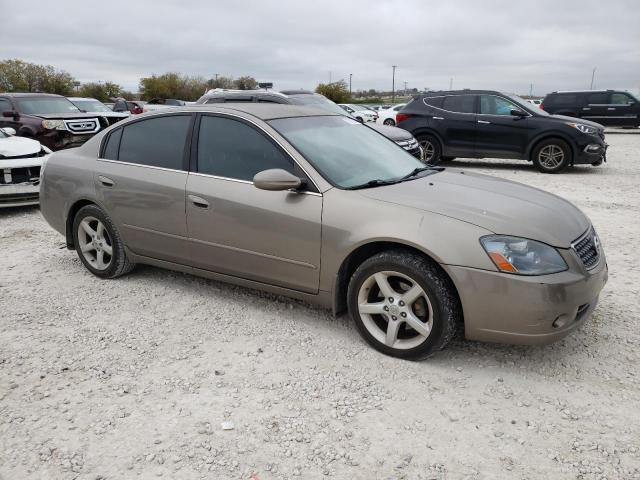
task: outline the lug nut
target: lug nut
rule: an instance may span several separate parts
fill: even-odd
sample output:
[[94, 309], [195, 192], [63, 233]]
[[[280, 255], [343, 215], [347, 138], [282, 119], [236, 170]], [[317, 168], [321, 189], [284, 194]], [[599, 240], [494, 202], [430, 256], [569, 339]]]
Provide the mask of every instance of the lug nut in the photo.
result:
[[404, 318], [406, 318], [407, 314], [405, 312], [401, 312], [401, 316]]
[[405, 305], [404, 301], [400, 300], [402, 301], [399, 301], [399, 306], [401, 306], [401, 307]]
[[394, 298], [393, 297], [389, 297], [389, 299], [388, 299], [390, 303], [393, 303], [394, 302]]
[[392, 320], [395, 321], [397, 320], [397, 317], [396, 316], [392, 316]]
[[383, 307], [384, 311], [388, 311], [389, 309], [389, 307], [387, 306], [385, 306]]

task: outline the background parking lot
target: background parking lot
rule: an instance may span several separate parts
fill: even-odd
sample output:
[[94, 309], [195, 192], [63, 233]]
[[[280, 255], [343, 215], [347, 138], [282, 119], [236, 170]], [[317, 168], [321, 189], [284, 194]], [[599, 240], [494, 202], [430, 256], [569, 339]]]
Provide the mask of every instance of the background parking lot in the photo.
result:
[[640, 363], [639, 303], [640, 265], [637, 242], [640, 237], [640, 135], [636, 133], [608, 134], [609, 162], [601, 167], [579, 166], [561, 175], [542, 175], [525, 161], [456, 160], [451, 166], [515, 180], [553, 192], [574, 202], [592, 219], [605, 247], [611, 275], [594, 315], [583, 328], [559, 343], [544, 347], [514, 347], [458, 341], [428, 361], [409, 362], [383, 356], [364, 344], [346, 316], [335, 319], [329, 313], [302, 303], [186, 275], [143, 266], [122, 279], [107, 281], [92, 276], [43, 219], [37, 208], [0, 210], [0, 478], [244, 478], [267, 479], [294, 478], [417, 479], [640, 478], [640, 385], [637, 368]]

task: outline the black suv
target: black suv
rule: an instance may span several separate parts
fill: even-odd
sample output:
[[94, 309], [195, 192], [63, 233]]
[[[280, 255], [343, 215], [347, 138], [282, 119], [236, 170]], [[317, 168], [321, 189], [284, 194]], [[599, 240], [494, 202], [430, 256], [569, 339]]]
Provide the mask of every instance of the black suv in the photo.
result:
[[628, 92], [611, 90], [604, 90], [598, 91], [590, 90], [588, 91], [566, 91], [549, 93], [544, 99], [540, 107], [551, 114], [558, 114], [595, 121], [605, 126], [640, 127], [640, 101]]
[[[208, 92], [197, 100], [196, 104], [225, 103], [244, 103], [248, 102], [290, 104], [314, 107], [353, 118], [339, 106], [322, 95], [305, 90], [285, 90], [281, 92], [257, 90], [233, 90], [215, 89]], [[416, 158], [423, 160], [422, 149], [414, 137], [406, 131], [395, 127], [368, 123], [368, 127], [373, 129], [394, 142]]]
[[435, 164], [441, 161], [458, 157], [482, 158], [486, 157], [531, 160], [539, 170], [546, 173], [557, 173], [574, 164], [586, 164], [599, 165], [605, 157], [604, 127], [594, 122], [561, 116], [551, 115], [519, 97], [495, 91], [477, 90], [431, 92], [415, 96], [396, 116], [396, 125], [411, 132], [422, 145], [427, 163]]

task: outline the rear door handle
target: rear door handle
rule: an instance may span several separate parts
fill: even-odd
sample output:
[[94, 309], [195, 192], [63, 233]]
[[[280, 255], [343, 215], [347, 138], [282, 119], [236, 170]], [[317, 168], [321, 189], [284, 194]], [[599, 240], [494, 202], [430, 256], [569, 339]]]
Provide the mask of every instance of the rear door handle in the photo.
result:
[[209, 208], [209, 202], [202, 198], [194, 195], [188, 195], [188, 198], [194, 206], [205, 209]]
[[477, 120], [477, 123], [484, 124], [489, 124], [492, 122], [481, 120]]
[[607, 108], [607, 110], [611, 111], [617, 109], [614, 107], [611, 107]]
[[433, 119], [436, 120], [444, 120], [444, 118], [442, 117], [435, 117], [434, 115]]
[[115, 182], [111, 179], [107, 177], [100, 175], [99, 174], [98, 179], [102, 185], [109, 187], [113, 187], [115, 184]]

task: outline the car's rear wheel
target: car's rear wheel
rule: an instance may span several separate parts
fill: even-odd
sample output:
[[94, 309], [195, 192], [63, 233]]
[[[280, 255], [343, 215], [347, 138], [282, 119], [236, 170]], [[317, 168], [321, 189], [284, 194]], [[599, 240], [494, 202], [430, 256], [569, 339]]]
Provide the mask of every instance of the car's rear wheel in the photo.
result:
[[418, 141], [423, 150], [423, 158], [425, 163], [433, 165], [440, 163], [442, 159], [441, 154], [442, 150], [439, 141], [433, 135], [425, 134], [417, 137], [417, 141]]
[[410, 359], [424, 358], [444, 348], [453, 336], [461, 318], [461, 309], [455, 290], [447, 276], [427, 259], [417, 254], [393, 250], [379, 253], [363, 262], [354, 273], [348, 286], [348, 300], [349, 312], [363, 338], [376, 349], [391, 356]]
[[564, 141], [560, 139], [548, 139], [537, 145], [533, 153], [532, 159], [534, 164], [538, 170], [544, 173], [558, 173], [566, 169], [571, 163], [571, 150], [568, 144]]
[[89, 205], [80, 209], [74, 218], [73, 227], [74, 244], [79, 257], [82, 262], [89, 271], [100, 278], [115, 278], [129, 272], [135, 265], [127, 258], [124, 248], [124, 244], [115, 226], [109, 216], [98, 207], [94, 205]]
[[383, 120], [383, 124], [389, 126], [395, 126], [395, 124], [396, 124], [394, 120], [390, 118]]

